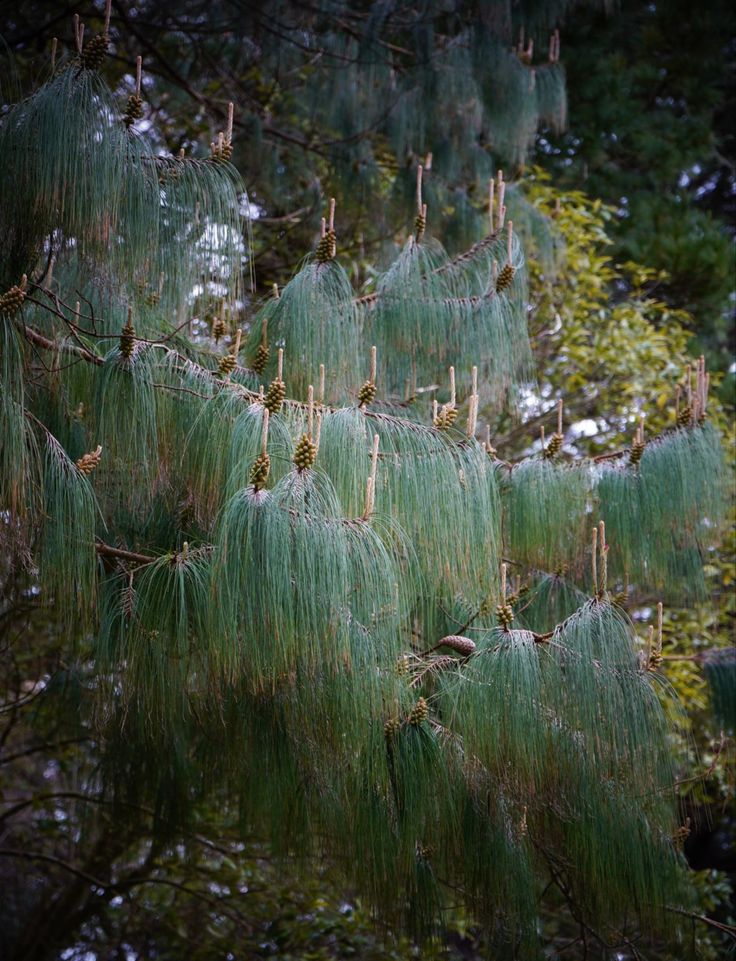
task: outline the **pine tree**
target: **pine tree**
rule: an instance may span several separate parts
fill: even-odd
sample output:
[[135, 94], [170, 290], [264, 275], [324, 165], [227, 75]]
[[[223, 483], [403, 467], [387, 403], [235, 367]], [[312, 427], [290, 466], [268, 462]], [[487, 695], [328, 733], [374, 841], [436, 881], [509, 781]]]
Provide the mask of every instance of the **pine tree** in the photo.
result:
[[[441, 925], [444, 891], [452, 889], [509, 955], [535, 955], [539, 886], [551, 880], [581, 925], [617, 929], [632, 915], [643, 932], [678, 937], [677, 913], [692, 899], [680, 852], [670, 733], [676, 708], [661, 675], [661, 620], [643, 651], [621, 602], [626, 592], [703, 597], [702, 554], [723, 511], [724, 473], [718, 436], [707, 421], [708, 376], [701, 362], [685, 376], [670, 430], [650, 439], [639, 426], [628, 448], [595, 460], [566, 455], [563, 403], [548, 442], [514, 464], [503, 459], [479, 424], [479, 415], [513, 403], [534, 374], [526, 326], [525, 240], [513, 224], [554, 244], [554, 233], [496, 171], [489, 187], [485, 235], [452, 257], [432, 235], [433, 202], [427, 200], [423, 164], [412, 164], [413, 223], [403, 247], [369, 293], [356, 292], [339, 258], [339, 207], [326, 210], [316, 248], [288, 284], [251, 310], [245, 188], [232, 164], [233, 112], [204, 159], [158, 154], [135, 129], [142, 110], [141, 68], [127, 104], [118, 102], [98, 73], [109, 43], [107, 25], [59, 61], [41, 87], [7, 113], [0, 128], [2, 342], [0, 444], [3, 555], [33, 574], [73, 653], [82, 652], [106, 745], [103, 774], [116, 800], [151, 795], [176, 820], [194, 791], [217, 787], [238, 798], [247, 827], [270, 835], [274, 850], [334, 856], [381, 916], [426, 937]], [[507, 84], [493, 119], [506, 151], [522, 155], [542, 116], [564, 116], [564, 91], [554, 35], [547, 64], [535, 69], [526, 43], [501, 58]], [[402, 115], [395, 136], [419, 136]]]

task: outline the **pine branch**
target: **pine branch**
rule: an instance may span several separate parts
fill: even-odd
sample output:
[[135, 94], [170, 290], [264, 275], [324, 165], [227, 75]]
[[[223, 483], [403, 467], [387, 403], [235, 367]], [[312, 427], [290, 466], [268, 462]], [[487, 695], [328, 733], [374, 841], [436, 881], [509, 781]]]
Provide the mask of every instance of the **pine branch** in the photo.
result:
[[133, 552], [123, 549], [113, 547], [97, 539], [95, 545], [95, 550], [100, 556], [120, 559], [143, 566], [153, 563], [158, 560], [161, 555], [157, 556], [144, 554]]
[[104, 359], [92, 353], [88, 350], [75, 344], [64, 343], [60, 344], [51, 340], [25, 324], [20, 328], [24, 336], [30, 343], [45, 350], [72, 354], [87, 362], [99, 366], [103, 366]]

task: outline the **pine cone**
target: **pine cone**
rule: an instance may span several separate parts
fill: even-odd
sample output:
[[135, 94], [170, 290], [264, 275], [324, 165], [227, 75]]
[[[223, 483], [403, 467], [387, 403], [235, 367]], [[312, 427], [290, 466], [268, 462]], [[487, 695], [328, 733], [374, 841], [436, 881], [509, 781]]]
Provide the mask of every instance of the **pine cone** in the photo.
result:
[[14, 285], [5, 292], [0, 298], [0, 314], [14, 315], [22, 305], [26, 296], [24, 286]]
[[398, 733], [401, 727], [401, 722], [395, 718], [389, 718], [384, 725], [384, 735], [387, 741], [391, 741]]
[[422, 241], [426, 228], [427, 222], [425, 214], [417, 214], [414, 223], [415, 239], [418, 244]]
[[630, 454], [630, 463], [634, 466], [638, 465], [640, 461], [646, 445], [646, 441], [635, 441], [632, 442]]
[[502, 269], [499, 274], [496, 281], [496, 291], [499, 293], [507, 289], [511, 284], [515, 274], [515, 268], [508, 262]]
[[156, 306], [160, 301], [160, 294], [156, 291], [151, 291], [145, 296], [144, 301], [145, 306]]
[[286, 390], [285, 383], [280, 380], [273, 380], [269, 386], [264, 399], [264, 406], [268, 409], [270, 414], [275, 414], [280, 411], [284, 400], [286, 396]]
[[675, 831], [672, 837], [674, 844], [679, 847], [687, 840], [691, 833], [691, 821], [690, 817], [687, 817], [684, 824], [680, 825]]
[[212, 144], [210, 158], [214, 162], [226, 162], [231, 159], [233, 150], [231, 142], [223, 141], [222, 144], [216, 142]]
[[334, 258], [334, 248], [328, 231], [321, 239], [315, 251], [315, 258], [318, 264], [323, 264]]
[[270, 355], [270, 349], [266, 344], [260, 343], [256, 349], [254, 359], [251, 366], [254, 372], [260, 375], [264, 372]]
[[237, 368], [237, 359], [233, 354], [229, 353], [221, 358], [219, 362], [218, 371], [219, 374], [224, 377], [229, 375]]
[[97, 70], [103, 63], [109, 48], [110, 39], [107, 34], [99, 34], [90, 39], [90, 40], [84, 48], [81, 55], [81, 64], [84, 69]]
[[85, 475], [91, 474], [99, 464], [102, 454], [102, 448], [99, 444], [94, 451], [86, 453], [76, 461], [76, 466], [81, 473]]
[[255, 460], [251, 468], [249, 481], [257, 491], [264, 487], [270, 471], [270, 458], [268, 454], [260, 454]]
[[123, 121], [128, 129], [137, 120], [143, 116], [143, 101], [141, 97], [134, 94], [129, 97], [123, 117]]
[[361, 408], [370, 405], [375, 399], [377, 391], [375, 384], [371, 380], [366, 380], [358, 392], [358, 407]]
[[216, 343], [226, 334], [226, 325], [224, 319], [221, 317], [217, 317], [212, 324], [212, 335]]
[[335, 229], [329, 229], [326, 234], [326, 239], [328, 242], [328, 247], [329, 259], [334, 259], [336, 255], [336, 245], [337, 241]]
[[467, 637], [459, 635], [449, 635], [442, 638], [439, 644], [451, 647], [454, 650], [464, 656], [469, 656], [475, 651], [476, 647], [475, 642], [471, 639]]
[[551, 437], [547, 446], [543, 453], [543, 457], [546, 459], [552, 459], [558, 454], [562, 446], [563, 440], [563, 435], [555, 432]]
[[293, 459], [297, 469], [301, 471], [312, 467], [316, 461], [317, 451], [317, 447], [307, 434], [303, 434], [296, 446]]
[[690, 426], [692, 418], [692, 409], [690, 405], [686, 405], [679, 410], [676, 421], [678, 427], [685, 427]]
[[410, 665], [410, 660], [408, 655], [405, 654], [398, 657], [396, 666], [398, 675], [404, 675], [408, 674]]
[[498, 620], [504, 629], [508, 630], [514, 619], [514, 615], [512, 607], [507, 603], [497, 605], [496, 610], [496, 615]]
[[126, 360], [130, 360], [135, 350], [135, 328], [129, 320], [122, 328], [120, 339], [120, 353]]
[[407, 719], [409, 724], [416, 727], [422, 724], [422, 722], [426, 721], [429, 715], [429, 711], [427, 703], [424, 697], [420, 697], [412, 709]]
[[449, 405], [444, 405], [438, 415], [434, 420], [434, 426], [439, 430], [447, 430], [451, 428], [456, 421], [458, 414], [457, 408]]
[[649, 671], [657, 671], [663, 662], [663, 657], [660, 651], [652, 650], [649, 655], [647, 667]]

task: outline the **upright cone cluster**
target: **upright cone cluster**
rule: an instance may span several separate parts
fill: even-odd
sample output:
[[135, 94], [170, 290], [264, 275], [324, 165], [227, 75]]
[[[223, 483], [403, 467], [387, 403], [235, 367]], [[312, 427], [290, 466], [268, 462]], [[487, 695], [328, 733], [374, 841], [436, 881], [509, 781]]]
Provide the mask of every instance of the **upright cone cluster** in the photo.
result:
[[270, 469], [270, 456], [266, 453], [261, 453], [256, 458], [250, 470], [249, 483], [257, 490], [262, 489], [265, 485], [269, 475]]
[[110, 43], [110, 39], [108, 33], [100, 33], [93, 37], [84, 47], [81, 56], [81, 64], [84, 69], [93, 70], [98, 70], [102, 65], [108, 52]]
[[304, 433], [295, 447], [293, 460], [297, 469], [301, 471], [313, 467], [317, 456], [317, 445], [311, 439], [308, 434]]
[[4, 293], [0, 297], [0, 314], [11, 316], [19, 310], [25, 300], [26, 294], [26, 276], [24, 275], [20, 283], [11, 287]]
[[271, 414], [276, 414], [280, 411], [286, 396], [286, 388], [285, 384], [282, 380], [276, 379], [270, 383], [264, 399], [264, 406], [268, 409]]
[[76, 461], [76, 466], [81, 473], [88, 476], [95, 470], [101, 461], [102, 453], [102, 448], [99, 444], [94, 451], [86, 453]]
[[121, 331], [119, 343], [120, 354], [127, 360], [130, 360], [134, 354], [136, 342], [136, 330], [132, 323], [132, 314], [129, 312], [127, 320]]

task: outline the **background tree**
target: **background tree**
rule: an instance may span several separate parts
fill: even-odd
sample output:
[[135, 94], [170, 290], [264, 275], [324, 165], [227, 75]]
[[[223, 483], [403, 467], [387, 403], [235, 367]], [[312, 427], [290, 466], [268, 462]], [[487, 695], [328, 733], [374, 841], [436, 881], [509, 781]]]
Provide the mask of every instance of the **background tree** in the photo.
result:
[[[625, 3], [614, 18], [591, 8], [581, 9], [565, 28], [566, 65], [574, 130], [557, 137], [553, 132], [543, 139], [540, 155], [560, 185], [583, 186], [588, 192], [615, 206], [619, 213], [614, 236], [618, 255], [667, 272], [667, 278], [653, 278], [657, 295], [692, 312], [694, 332], [712, 363], [727, 369], [733, 356], [733, 324], [734, 148], [732, 127], [734, 78], [734, 14], [730, 4], [709, 4], [694, 25], [683, 3]], [[733, 397], [733, 382], [729, 380], [722, 396], [727, 402]]]

